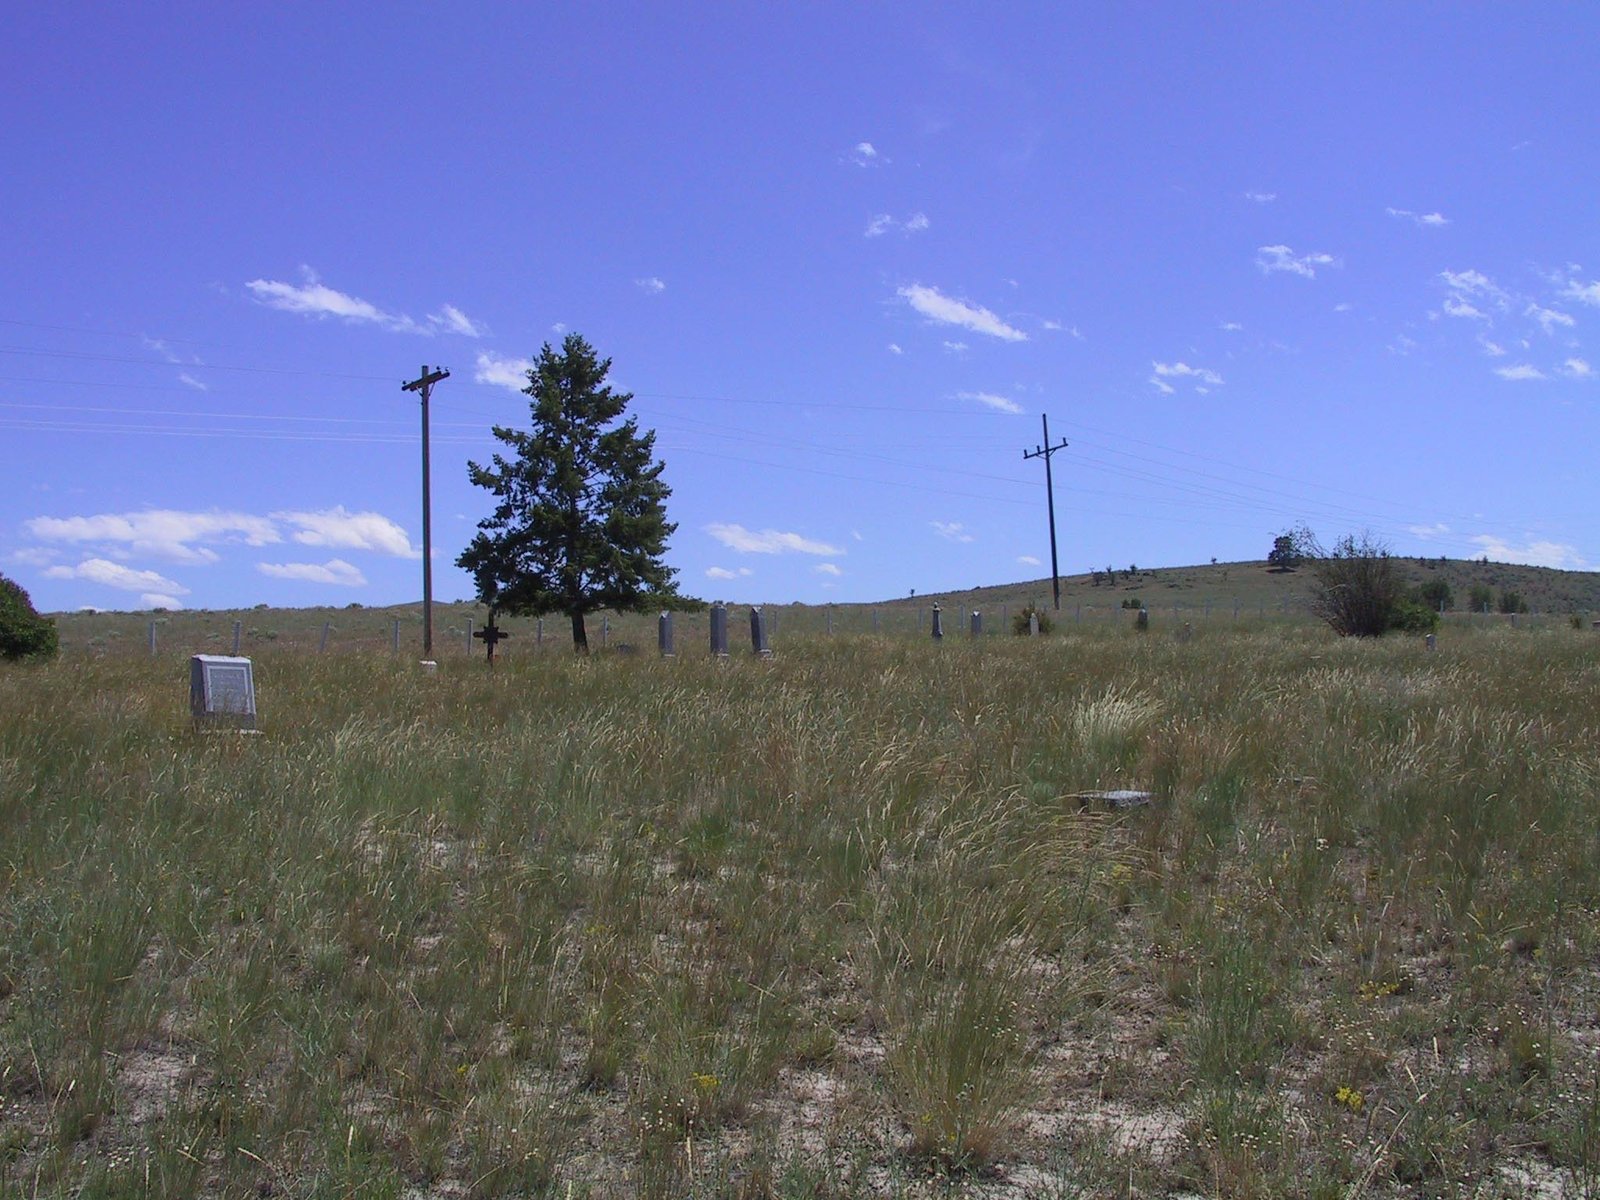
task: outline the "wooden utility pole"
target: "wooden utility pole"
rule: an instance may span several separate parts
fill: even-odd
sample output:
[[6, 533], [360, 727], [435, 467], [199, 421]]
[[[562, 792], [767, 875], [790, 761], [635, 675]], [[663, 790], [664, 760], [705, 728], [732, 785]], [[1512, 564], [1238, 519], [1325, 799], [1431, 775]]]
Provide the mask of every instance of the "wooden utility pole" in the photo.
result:
[[419, 378], [402, 384], [403, 391], [420, 393], [421, 403], [422, 489], [422, 522], [424, 659], [432, 659], [432, 584], [431, 561], [431, 519], [429, 429], [429, 402], [432, 385], [449, 377], [450, 372], [442, 368], [431, 369], [423, 363]]
[[1051, 470], [1051, 458], [1055, 452], [1066, 447], [1069, 443], [1064, 439], [1057, 445], [1050, 445], [1047, 415], [1041, 414], [1043, 425], [1043, 444], [1031, 452], [1024, 451], [1023, 460], [1042, 457], [1045, 464], [1047, 488], [1047, 504], [1049, 519], [1054, 609], [1060, 611], [1060, 595], [1056, 532], [1053, 499], [1053, 486]]

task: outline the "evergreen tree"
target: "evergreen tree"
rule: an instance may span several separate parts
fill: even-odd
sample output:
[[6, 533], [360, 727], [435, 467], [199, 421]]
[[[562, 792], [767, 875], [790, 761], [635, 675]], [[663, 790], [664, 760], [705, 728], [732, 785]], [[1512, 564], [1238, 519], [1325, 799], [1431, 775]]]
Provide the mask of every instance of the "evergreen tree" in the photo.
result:
[[55, 621], [36, 613], [26, 589], [0, 574], [0, 658], [12, 660], [34, 657], [45, 659], [52, 658], [59, 652], [59, 637]]
[[664, 464], [653, 461], [654, 431], [641, 433], [634, 418], [621, 419], [632, 397], [604, 384], [612, 362], [599, 359], [583, 337], [568, 333], [558, 353], [547, 342], [527, 376], [532, 424], [528, 432], [495, 426], [492, 434], [510, 450], [509, 456], [495, 455], [489, 467], [469, 462], [469, 479], [495, 494], [497, 505], [456, 563], [475, 577], [478, 599], [492, 610], [527, 615], [562, 613], [570, 618], [575, 650], [588, 652], [584, 615], [601, 609], [641, 611], [655, 606], [680, 607], [672, 570], [661, 559], [675, 526], [666, 520], [664, 503], [671, 490], [660, 478]]

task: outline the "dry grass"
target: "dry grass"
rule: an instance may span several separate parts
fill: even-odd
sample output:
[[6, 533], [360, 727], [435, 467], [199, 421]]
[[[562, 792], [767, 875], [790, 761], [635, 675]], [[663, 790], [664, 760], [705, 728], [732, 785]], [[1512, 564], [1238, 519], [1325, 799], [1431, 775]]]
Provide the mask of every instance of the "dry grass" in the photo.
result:
[[[256, 652], [261, 737], [190, 733], [182, 659], [107, 656], [0, 674], [0, 1196], [574, 1196], [1161, 1195], [1260, 1196], [1600, 1194], [1600, 638], [1564, 627], [1456, 629], [1429, 655], [1415, 641], [1346, 644], [1307, 624], [1199, 629], [1189, 642], [1108, 625], [1044, 639], [928, 642], [854, 636], [787, 642], [774, 661], [545, 656], [510, 660], [492, 676], [463, 658], [426, 677], [390, 656]], [[1115, 814], [1081, 809], [1074, 793], [1113, 786], [1152, 789], [1156, 804]]]

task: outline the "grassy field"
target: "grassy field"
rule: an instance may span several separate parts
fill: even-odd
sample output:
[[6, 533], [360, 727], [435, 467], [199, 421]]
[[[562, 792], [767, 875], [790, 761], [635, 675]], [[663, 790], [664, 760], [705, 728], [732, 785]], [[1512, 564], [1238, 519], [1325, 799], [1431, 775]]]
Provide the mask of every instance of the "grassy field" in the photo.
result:
[[[1122, 620], [1070, 622], [1045, 639], [782, 635], [775, 659], [708, 660], [698, 639], [677, 657], [512, 653], [493, 675], [460, 652], [424, 676], [410, 654], [307, 653], [299, 637], [254, 642], [261, 735], [192, 733], [183, 652], [170, 638], [156, 657], [91, 647], [66, 622], [60, 662], [0, 669], [0, 1196], [566, 1197], [1600, 1196], [1600, 635], [1562, 620], [1452, 622], [1431, 654], [1417, 640], [1341, 641], [1310, 621], [1228, 612], [1177, 638], [1172, 622], [1139, 636]], [[1115, 810], [1077, 794], [1110, 787], [1148, 790], [1152, 804]], [[318, 623], [268, 611], [261, 628]]]

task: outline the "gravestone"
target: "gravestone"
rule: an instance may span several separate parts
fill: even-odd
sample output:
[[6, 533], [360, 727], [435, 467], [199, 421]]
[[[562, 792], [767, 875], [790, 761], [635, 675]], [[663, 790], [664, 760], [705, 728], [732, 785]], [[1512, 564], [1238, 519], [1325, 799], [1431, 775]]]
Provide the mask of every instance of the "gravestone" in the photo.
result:
[[674, 657], [673, 628], [673, 619], [671, 611], [662, 611], [658, 617], [658, 647], [661, 658], [667, 658]]
[[491, 612], [486, 626], [481, 630], [471, 633], [472, 637], [482, 640], [486, 649], [486, 657], [487, 665], [492, 669], [494, 665], [496, 647], [498, 642], [511, 636], [508, 632], [501, 630], [496, 623], [495, 615]]
[[761, 608], [757, 606], [750, 609], [750, 626], [752, 649], [753, 653], [764, 658], [771, 657], [772, 653], [769, 645], [765, 617]]
[[464, 640], [464, 649], [470, 654], [473, 640], [476, 636], [474, 629], [474, 620], [469, 617], [466, 621], [466, 626]]
[[942, 628], [941, 609], [936, 602], [932, 607], [931, 611], [932, 615], [932, 622], [931, 635], [934, 640], [942, 640], [943, 634]]
[[253, 730], [256, 726], [256, 706], [252, 661], [246, 657], [201, 654], [191, 656], [191, 712], [196, 728], [225, 728]]
[[970, 617], [970, 637], [976, 638], [982, 635], [982, 615], [980, 610], [972, 610]]
[[1192, 625], [1188, 622], [1184, 622], [1176, 633], [1177, 640], [1181, 643], [1188, 643], [1192, 638], [1193, 634]]
[[1430, 633], [1425, 636], [1425, 646], [1427, 651], [1431, 652], [1436, 649], [1436, 634]]
[[329, 640], [331, 629], [331, 622], [325, 622], [322, 628], [321, 636], [319, 646], [319, 653], [326, 652]]
[[1147, 608], [1141, 607], [1137, 612], [1135, 624], [1138, 631], [1147, 631], [1149, 627], [1149, 613]]
[[1031, 638], [1039, 636], [1040, 628], [1038, 615], [1036, 611], [1029, 611], [1028, 634]]
[[232, 655], [238, 656], [240, 652], [242, 625], [242, 621], [236, 620], [233, 623], [233, 628]]
[[729, 653], [728, 643], [727, 612], [726, 607], [719, 603], [713, 605], [710, 611], [710, 652], [714, 657], [726, 658]]

